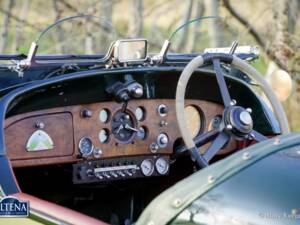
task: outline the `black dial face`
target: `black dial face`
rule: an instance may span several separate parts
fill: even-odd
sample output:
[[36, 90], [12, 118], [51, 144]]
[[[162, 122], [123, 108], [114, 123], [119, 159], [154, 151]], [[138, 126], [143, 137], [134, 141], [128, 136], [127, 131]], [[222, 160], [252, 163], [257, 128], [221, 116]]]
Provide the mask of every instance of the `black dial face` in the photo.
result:
[[122, 112], [118, 111], [113, 117], [112, 122], [112, 132], [114, 136], [119, 142], [123, 143], [127, 143], [131, 142], [135, 135], [138, 131], [139, 130], [135, 128], [135, 124], [133, 119], [131, 115], [126, 112]]
[[85, 137], [81, 139], [79, 143], [79, 148], [80, 152], [82, 155], [82, 156], [86, 157], [92, 153], [93, 149], [93, 144], [90, 138]]

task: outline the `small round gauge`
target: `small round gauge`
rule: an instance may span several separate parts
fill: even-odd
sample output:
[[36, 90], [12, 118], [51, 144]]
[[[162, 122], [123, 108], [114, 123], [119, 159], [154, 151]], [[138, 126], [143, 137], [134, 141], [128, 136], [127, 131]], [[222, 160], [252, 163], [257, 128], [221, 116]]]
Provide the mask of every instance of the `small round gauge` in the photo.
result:
[[201, 128], [201, 116], [199, 110], [194, 106], [190, 105], [185, 107], [185, 112], [187, 120], [187, 125], [188, 129], [190, 132], [192, 136], [192, 137], [196, 137], [199, 133]]
[[155, 164], [156, 169], [159, 174], [163, 175], [167, 174], [167, 173], [169, 169], [169, 164], [167, 160], [163, 157], [159, 157], [161, 158], [158, 158]]
[[112, 132], [116, 140], [122, 143], [127, 143], [131, 142], [134, 137], [139, 130], [135, 128], [135, 124], [131, 114], [127, 113], [128, 112], [119, 111], [113, 116], [112, 121]]
[[80, 139], [79, 144], [79, 150], [82, 156], [85, 157], [89, 156], [93, 151], [93, 149], [94, 147], [91, 139], [86, 137], [84, 137]]
[[151, 176], [154, 171], [154, 165], [153, 161], [149, 159], [146, 159], [142, 161], [141, 165], [141, 169], [142, 173], [146, 176]]
[[146, 133], [146, 128], [142, 127], [141, 127], [138, 129], [137, 136], [140, 140], [144, 140], [145, 139], [147, 134]]
[[107, 129], [104, 129], [100, 130], [100, 131], [98, 135], [98, 138], [100, 142], [100, 143], [104, 143], [108, 142], [109, 138], [109, 131]]
[[135, 115], [137, 120], [139, 121], [143, 121], [145, 118], [145, 111], [143, 107], [137, 107], [135, 111]]
[[218, 129], [220, 126], [222, 122], [222, 116], [220, 115], [216, 115], [210, 122], [208, 126], [208, 129], [209, 131], [214, 129]]
[[104, 123], [108, 122], [109, 118], [109, 111], [106, 109], [102, 109], [99, 113], [99, 118], [100, 122]]

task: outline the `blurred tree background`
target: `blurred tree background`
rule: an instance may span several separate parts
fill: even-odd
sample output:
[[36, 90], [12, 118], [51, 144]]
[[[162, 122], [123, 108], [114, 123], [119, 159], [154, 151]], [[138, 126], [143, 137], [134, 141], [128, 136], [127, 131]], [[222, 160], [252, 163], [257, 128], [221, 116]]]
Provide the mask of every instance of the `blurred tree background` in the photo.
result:
[[[182, 24], [194, 18], [204, 16], [219, 16], [223, 19], [214, 19], [198, 21], [183, 29], [172, 39], [171, 52], [202, 52], [205, 47], [227, 47], [236, 39], [240, 45], [256, 45], [260, 47], [261, 57], [254, 64], [260, 72], [266, 75], [267, 80], [275, 80], [274, 70], [282, 69], [289, 73], [293, 80], [293, 90], [291, 96], [283, 102], [289, 119], [292, 130], [300, 130], [300, 0], [202, 0], [46, 0], [0, 0], [0, 52], [3, 54], [22, 53], [26, 54], [31, 42], [36, 40], [41, 31], [54, 22], [65, 17], [77, 15], [92, 15], [97, 17], [88, 17], [83, 20], [77, 20], [75, 25], [67, 22], [57, 26], [40, 41], [39, 54], [60, 53], [97, 54], [106, 52], [110, 42], [118, 38], [125, 38], [144, 37], [149, 40], [151, 52], [158, 52], [164, 40], [168, 38], [175, 29]], [[281, 79], [276, 86], [285, 86]]]

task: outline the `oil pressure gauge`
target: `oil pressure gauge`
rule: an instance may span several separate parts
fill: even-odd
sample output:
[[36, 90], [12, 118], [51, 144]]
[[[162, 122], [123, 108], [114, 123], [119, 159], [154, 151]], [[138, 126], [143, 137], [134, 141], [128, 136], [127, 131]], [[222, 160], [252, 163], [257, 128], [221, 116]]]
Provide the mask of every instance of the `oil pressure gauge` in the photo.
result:
[[155, 164], [155, 167], [158, 173], [162, 175], [164, 175], [168, 173], [169, 169], [169, 163], [166, 158], [162, 157], [158, 158]]
[[151, 176], [153, 174], [154, 170], [154, 165], [153, 161], [149, 159], [146, 159], [142, 161], [141, 166], [141, 170], [143, 174], [143, 175], [147, 176]]
[[88, 157], [93, 151], [93, 149], [94, 147], [91, 139], [87, 137], [84, 137], [80, 139], [79, 144], [79, 150], [82, 156], [84, 157]]

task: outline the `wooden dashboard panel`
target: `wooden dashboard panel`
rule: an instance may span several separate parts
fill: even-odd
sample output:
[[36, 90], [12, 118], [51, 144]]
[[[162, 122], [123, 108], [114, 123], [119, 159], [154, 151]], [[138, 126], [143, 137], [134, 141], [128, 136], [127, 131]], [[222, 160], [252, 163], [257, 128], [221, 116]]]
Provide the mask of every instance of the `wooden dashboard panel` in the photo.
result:
[[[40, 160], [40, 159], [44, 159], [56, 161], [56, 159], [61, 157], [72, 156], [74, 151], [73, 134], [73, 128], [72, 115], [69, 113], [57, 113], [53, 114], [45, 114], [21, 118], [16, 120], [9, 125], [5, 129], [5, 138], [8, 155], [11, 160], [16, 164], [28, 161], [34, 163]], [[54, 149], [32, 152], [26, 151], [26, 146], [27, 142], [33, 133], [37, 130], [36, 125], [37, 122], [42, 122], [45, 126], [43, 130], [50, 136], [54, 143]], [[65, 134], [67, 138], [62, 138]], [[26, 160], [20, 162], [18, 160]]]
[[[140, 140], [136, 138], [129, 144], [120, 144], [111, 134], [108, 143], [99, 143], [98, 134], [101, 129], [106, 129], [111, 132], [112, 115], [121, 109], [122, 105], [115, 102], [106, 102], [83, 105], [70, 106], [37, 111], [18, 115], [8, 118], [5, 125], [5, 136], [7, 151], [14, 167], [31, 166], [59, 163], [68, 163], [83, 160], [80, 156], [78, 148], [79, 141], [83, 137], [89, 137], [92, 141], [94, 146], [102, 150], [102, 154], [100, 158], [121, 157], [128, 156], [153, 154], [149, 148], [150, 144], [156, 142], [158, 134], [163, 133], [168, 134], [169, 140], [168, 144], [164, 149], [159, 149], [157, 153], [166, 154], [172, 154], [174, 142], [180, 137], [176, 119], [175, 106], [175, 101], [166, 99], [157, 99], [153, 100], [133, 100], [129, 102], [127, 109], [134, 115], [136, 107], [143, 107], [146, 114], [145, 119], [141, 122], [137, 122], [137, 127], [144, 126], [148, 132], [145, 140]], [[25, 147], [28, 139], [32, 133], [36, 130], [35, 125], [39, 120], [45, 124], [45, 130], [53, 140], [55, 145], [54, 149], [36, 152], [27, 152]], [[217, 115], [221, 115], [223, 110], [223, 106], [210, 102], [199, 100], [186, 100], [186, 105], [194, 105], [201, 111], [203, 127], [203, 131], [207, 131], [211, 120]], [[99, 112], [104, 108], [109, 110], [110, 114], [110, 118], [106, 124], [99, 121]], [[158, 114], [157, 109], [160, 104], [165, 104], [168, 108], [168, 112], [166, 116], [162, 117]], [[92, 111], [92, 116], [89, 118], [83, 118], [81, 112], [84, 108]], [[168, 125], [161, 126], [161, 121]], [[94, 159], [93, 154], [87, 159]], [[235, 146], [227, 146], [231, 149]]]

